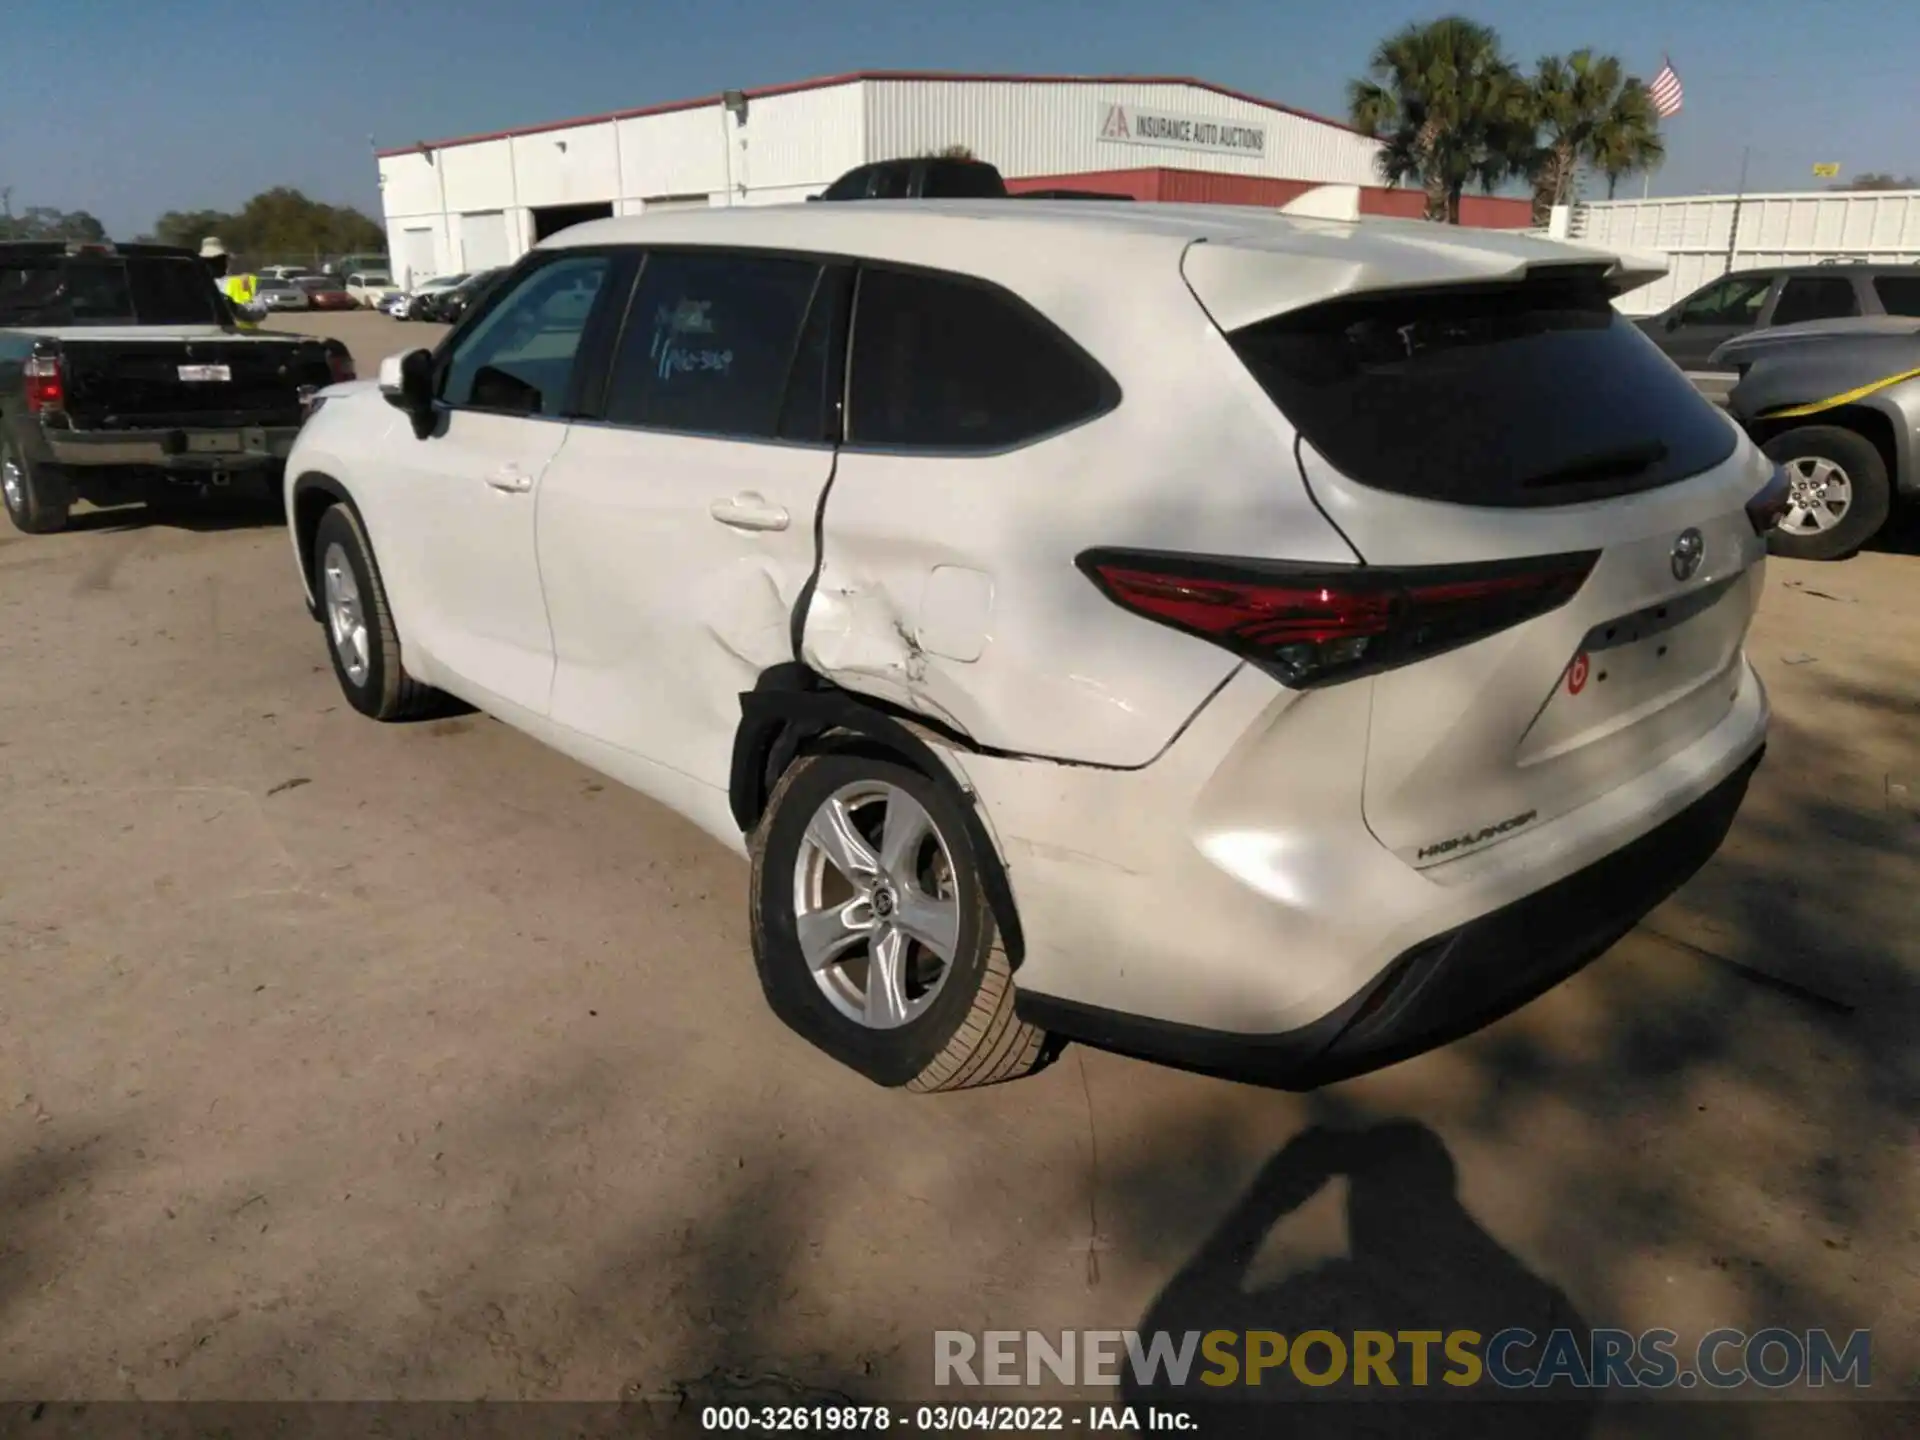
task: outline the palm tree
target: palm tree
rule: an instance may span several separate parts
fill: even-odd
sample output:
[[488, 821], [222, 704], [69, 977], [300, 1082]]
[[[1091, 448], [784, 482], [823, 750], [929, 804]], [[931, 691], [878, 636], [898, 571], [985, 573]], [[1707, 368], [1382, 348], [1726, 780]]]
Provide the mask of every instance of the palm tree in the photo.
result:
[[1349, 110], [1354, 126], [1383, 144], [1376, 166], [1386, 183], [1416, 182], [1426, 191], [1425, 218], [1458, 224], [1461, 196], [1469, 183], [1488, 191], [1523, 169], [1533, 150], [1531, 90], [1502, 54], [1498, 34], [1486, 25], [1455, 16], [1407, 27], [1382, 41], [1371, 56], [1367, 76], [1349, 83]]
[[1570, 203], [1579, 166], [1585, 162], [1608, 176], [1610, 198], [1620, 179], [1635, 171], [1654, 168], [1665, 157], [1658, 116], [1643, 84], [1624, 75], [1619, 59], [1582, 48], [1565, 57], [1550, 55], [1539, 60], [1531, 88], [1537, 143], [1527, 167], [1532, 185], [1533, 224], [1544, 227], [1554, 206]]

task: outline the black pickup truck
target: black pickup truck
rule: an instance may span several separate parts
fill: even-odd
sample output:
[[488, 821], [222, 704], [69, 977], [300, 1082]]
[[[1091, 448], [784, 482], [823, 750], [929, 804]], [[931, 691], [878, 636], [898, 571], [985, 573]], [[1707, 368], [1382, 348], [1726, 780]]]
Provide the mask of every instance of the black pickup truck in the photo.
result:
[[64, 528], [74, 501], [106, 505], [242, 487], [277, 496], [283, 466], [311, 397], [319, 389], [354, 376], [343, 345], [303, 336], [245, 331], [202, 262], [189, 250], [160, 246], [49, 242], [0, 242], [0, 475], [8, 517], [22, 531], [41, 535]]

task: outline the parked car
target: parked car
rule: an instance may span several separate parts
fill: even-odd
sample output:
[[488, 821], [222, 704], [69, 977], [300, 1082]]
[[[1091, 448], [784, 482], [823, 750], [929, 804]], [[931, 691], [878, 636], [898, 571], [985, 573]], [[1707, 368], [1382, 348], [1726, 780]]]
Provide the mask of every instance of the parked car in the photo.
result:
[[209, 283], [205, 264], [193, 251], [163, 246], [0, 242], [0, 480], [8, 518], [22, 532], [43, 534], [63, 529], [77, 500], [106, 505], [228, 488], [253, 488], [278, 500], [280, 471], [312, 392], [352, 375], [317, 338], [237, 330], [233, 310]]
[[1785, 471], [1790, 490], [1788, 509], [1768, 540], [1773, 553], [1805, 559], [1832, 559], [1854, 553], [1884, 526], [1896, 501], [1920, 496], [1920, 318], [1878, 316], [1808, 322], [1758, 331], [1722, 345], [1712, 356], [1714, 365], [1738, 376], [1727, 400], [1728, 411]]
[[396, 309], [396, 318], [412, 320], [429, 318], [430, 299], [437, 295], [443, 295], [469, 278], [467, 271], [452, 274], [433, 277], [421, 281]]
[[322, 264], [322, 272], [342, 281], [354, 273], [363, 272], [391, 273], [391, 267], [385, 254], [373, 253], [363, 253], [334, 257]]
[[347, 292], [357, 305], [367, 308], [379, 308], [386, 300], [401, 292], [390, 276], [380, 272], [357, 272], [348, 276], [345, 287]]
[[253, 301], [253, 308], [262, 313], [286, 311], [303, 311], [312, 307], [308, 293], [293, 281], [271, 278], [263, 273], [258, 279]]
[[1657, 315], [1638, 320], [1643, 330], [1681, 368], [1699, 376], [1702, 390], [1717, 399], [1723, 398], [1733, 379], [1710, 364], [1713, 352], [1726, 341], [1756, 330], [1817, 320], [1879, 315], [1920, 316], [1920, 266], [1910, 264], [1830, 263], [1745, 269], [1710, 282]]
[[465, 280], [443, 292], [428, 296], [420, 307], [419, 318], [442, 323], [456, 323], [463, 317], [474, 302], [496, 281], [507, 272], [506, 267], [498, 267], [470, 274]]
[[284, 281], [290, 281], [313, 273], [308, 267], [289, 265], [274, 265], [263, 268], [257, 273], [262, 280], [269, 279]]
[[380, 300], [373, 308], [390, 318], [400, 319], [405, 318], [405, 313], [409, 306], [411, 298], [405, 291], [396, 289]]
[[307, 292], [311, 310], [347, 310], [356, 308], [357, 303], [342, 283], [330, 276], [305, 276], [296, 278], [295, 284]]
[[1697, 869], [1724, 837], [1764, 744], [1769, 706], [1743, 651], [1784, 486], [1776, 469], [1610, 305], [1644, 275], [1618, 259], [1525, 236], [1392, 224], [1328, 228], [1251, 211], [992, 200], [742, 208], [588, 222], [551, 237], [488, 291], [440, 346], [383, 362], [378, 383], [333, 390], [301, 435], [289, 474], [291, 554], [347, 701], [370, 718], [399, 719], [451, 693], [677, 810], [750, 860], [748, 921], [760, 983], [776, 1014], [815, 1045], [878, 1082], [932, 1091], [1000, 1080], [1041, 1065], [1061, 1036], [1299, 1087], [1404, 1058], [1512, 1008], [1599, 953]]

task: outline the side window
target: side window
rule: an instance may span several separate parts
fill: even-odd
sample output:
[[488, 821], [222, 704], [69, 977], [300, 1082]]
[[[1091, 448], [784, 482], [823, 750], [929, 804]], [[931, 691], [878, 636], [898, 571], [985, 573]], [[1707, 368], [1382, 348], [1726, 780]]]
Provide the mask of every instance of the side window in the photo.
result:
[[1874, 278], [1873, 285], [1882, 308], [1889, 316], [1920, 317], [1920, 273], [1910, 276], [1883, 275]]
[[586, 321], [613, 262], [602, 254], [569, 255], [562, 251], [559, 257], [526, 272], [474, 328], [459, 337], [449, 356], [440, 397], [450, 406], [531, 415], [558, 415], [565, 406]]
[[778, 434], [785, 396], [823, 266], [810, 260], [728, 253], [650, 252], [641, 271], [606, 394], [604, 416], [610, 423], [741, 438], [770, 438]]
[[860, 278], [853, 331], [848, 442], [865, 446], [940, 450], [1008, 448], [1100, 415], [1119, 401], [1117, 387], [1092, 358], [1024, 302], [998, 287], [932, 273], [864, 268]]
[[1755, 323], [1773, 282], [1772, 275], [1730, 277], [1698, 293], [1683, 304], [1679, 318], [1681, 325], [1732, 325], [1749, 326]]
[[1771, 323], [1776, 326], [1806, 321], [1857, 316], [1861, 311], [1853, 280], [1843, 277], [1795, 277], [1787, 281], [1775, 308]]

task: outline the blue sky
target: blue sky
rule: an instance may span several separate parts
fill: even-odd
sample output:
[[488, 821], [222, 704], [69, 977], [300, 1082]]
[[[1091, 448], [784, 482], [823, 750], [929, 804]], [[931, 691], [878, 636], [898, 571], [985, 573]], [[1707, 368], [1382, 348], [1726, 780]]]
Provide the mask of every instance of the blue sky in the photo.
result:
[[969, 0], [963, 4], [902, 0], [348, 0], [294, 5], [242, 0], [65, 0], [9, 41], [9, 80], [0, 90], [0, 186], [12, 187], [12, 204], [91, 209], [119, 236], [131, 236], [162, 210], [230, 206], [275, 183], [379, 213], [369, 136], [386, 146], [869, 67], [1011, 72], [1186, 73], [1325, 114], [1342, 111], [1344, 86], [1385, 31], [1453, 9], [1496, 26], [1516, 60], [1592, 44], [1649, 75], [1669, 51], [1686, 85], [1686, 111], [1669, 125], [1670, 162], [1652, 181], [1656, 195], [1732, 189], [1744, 145], [1752, 145], [1750, 189], [1810, 188], [1813, 163], [1920, 174], [1920, 6], [1887, 0], [1586, 0], [1490, 0], [1454, 6], [1342, 0]]

